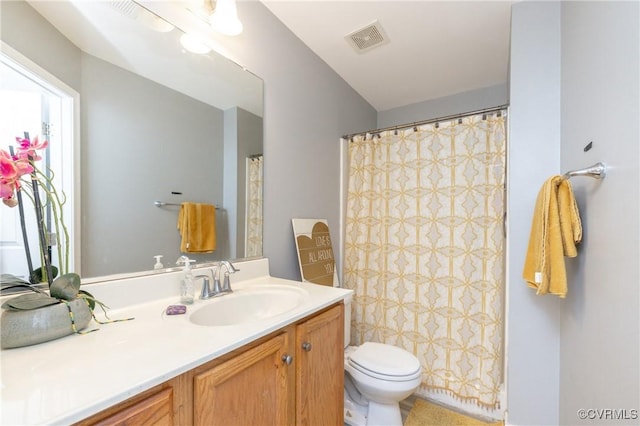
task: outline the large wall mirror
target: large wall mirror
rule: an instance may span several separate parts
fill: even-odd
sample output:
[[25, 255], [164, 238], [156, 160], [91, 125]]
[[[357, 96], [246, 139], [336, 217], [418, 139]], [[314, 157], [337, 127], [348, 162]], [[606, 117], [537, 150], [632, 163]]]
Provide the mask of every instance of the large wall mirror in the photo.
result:
[[84, 1], [32, 1], [2, 2], [2, 41], [59, 78], [79, 93], [80, 194], [75, 194], [80, 206], [78, 222], [81, 233], [79, 268], [83, 278], [153, 270], [156, 255], [161, 255], [165, 267], [173, 267], [180, 254], [180, 235], [176, 227], [181, 202], [209, 203], [216, 205], [216, 250], [209, 254], [187, 255], [199, 262], [262, 256], [262, 192], [261, 179], [263, 124], [263, 81], [237, 64], [214, 52], [196, 54], [185, 50], [178, 41], [193, 19], [195, 28], [202, 23], [196, 12], [187, 7], [194, 2], [156, 2], [164, 9], [154, 10], [150, 2]]

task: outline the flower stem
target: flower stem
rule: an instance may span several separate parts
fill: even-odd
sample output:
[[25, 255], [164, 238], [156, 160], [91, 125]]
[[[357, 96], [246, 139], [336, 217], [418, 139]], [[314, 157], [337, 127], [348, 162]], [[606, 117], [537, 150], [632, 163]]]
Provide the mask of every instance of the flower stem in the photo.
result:
[[44, 260], [44, 263], [48, 285], [51, 286], [53, 279], [51, 267], [50, 254], [49, 247], [45, 233], [44, 220], [38, 188], [38, 181], [35, 171], [32, 175], [32, 183], [34, 202], [35, 209], [39, 235], [41, 252]]
[[[24, 246], [29, 273], [29, 281], [34, 285], [33, 278], [33, 267], [31, 258], [29, 245], [27, 232], [25, 222], [24, 210], [21, 191], [17, 191], [16, 194], [18, 202], [19, 213]], [[12, 145], [9, 148], [11, 156], [15, 155], [14, 154], [14, 150]]]
[[64, 223], [63, 212], [63, 207], [67, 200], [63, 190], [61, 197], [52, 182], [54, 178], [54, 174], [52, 170], [48, 169], [50, 176], [46, 175], [39, 170], [36, 171], [40, 177], [40, 186], [45, 191], [48, 204], [50, 205], [53, 217], [53, 224], [55, 228], [55, 232], [58, 237], [57, 249], [60, 272], [60, 276], [69, 272], [69, 231]]

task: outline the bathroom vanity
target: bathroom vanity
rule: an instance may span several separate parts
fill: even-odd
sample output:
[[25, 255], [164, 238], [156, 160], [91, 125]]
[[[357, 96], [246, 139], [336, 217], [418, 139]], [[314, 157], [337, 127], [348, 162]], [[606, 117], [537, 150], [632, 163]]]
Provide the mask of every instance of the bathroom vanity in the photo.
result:
[[[180, 273], [176, 272], [82, 286], [108, 305], [117, 305], [108, 314], [113, 319], [135, 316], [135, 320], [101, 325], [99, 331], [84, 335], [73, 335], [40, 345], [2, 351], [2, 424], [164, 424], [168, 425], [291, 424], [341, 424], [343, 415], [343, 361], [344, 299], [352, 292], [348, 290], [274, 278], [268, 275], [268, 259], [239, 263], [240, 271], [232, 279], [234, 294], [189, 305], [187, 314], [169, 316], [164, 313], [167, 305], [177, 303]], [[210, 314], [212, 326], [194, 322], [197, 311], [226, 312], [226, 304], [238, 312], [244, 303], [251, 311], [227, 315], [229, 324], [220, 325], [218, 317]], [[270, 292], [296, 295], [296, 303], [288, 301], [281, 304], [266, 297], [264, 309], [252, 305], [251, 301]]]
[[328, 425], [340, 424], [343, 416], [343, 354], [338, 349], [343, 342], [344, 305], [340, 303], [325, 310], [202, 365], [80, 422], [79, 425], [109, 424], [204, 425], [212, 426], [245, 425], [318, 425], [323, 421]]

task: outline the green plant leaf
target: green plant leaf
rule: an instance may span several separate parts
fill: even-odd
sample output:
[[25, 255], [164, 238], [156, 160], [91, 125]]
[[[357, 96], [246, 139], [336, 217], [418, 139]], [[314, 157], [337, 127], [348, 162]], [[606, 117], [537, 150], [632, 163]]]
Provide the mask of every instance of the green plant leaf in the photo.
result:
[[50, 293], [52, 297], [69, 301], [73, 300], [77, 297], [81, 283], [80, 275], [74, 273], [70, 273], [61, 276], [54, 280], [50, 287]]
[[[39, 267], [34, 270], [31, 276], [31, 283], [34, 284], [45, 282], [44, 275], [45, 275], [42, 267]], [[51, 265], [51, 271], [54, 279], [58, 274], [58, 269], [55, 265]]]
[[84, 290], [79, 290], [80, 295], [84, 295], [84, 297], [87, 301], [92, 312], [95, 308], [96, 302], [96, 299], [88, 292]]
[[31, 284], [27, 281], [21, 278], [11, 274], [3, 273], [1, 274], [0, 275], [0, 285], [4, 286], [7, 285], [19, 285], [21, 284], [26, 285], [30, 285]]
[[31, 284], [21, 284], [23, 283], [5, 285], [4, 282], [0, 288], [0, 295], [2, 295], [2, 293], [12, 289], [26, 289], [31, 290], [31, 291], [48, 295], [47, 293]]
[[41, 293], [27, 293], [8, 300], [1, 306], [3, 309], [26, 310], [31, 310], [60, 303], [57, 299], [53, 298]]

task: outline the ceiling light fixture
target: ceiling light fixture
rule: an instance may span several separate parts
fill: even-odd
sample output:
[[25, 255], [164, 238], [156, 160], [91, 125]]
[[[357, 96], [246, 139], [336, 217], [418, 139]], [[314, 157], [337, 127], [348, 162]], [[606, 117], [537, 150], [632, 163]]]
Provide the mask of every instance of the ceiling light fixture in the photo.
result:
[[180, 38], [180, 42], [183, 47], [188, 51], [192, 53], [201, 54], [205, 54], [210, 53], [211, 49], [202, 38], [194, 34], [184, 33]]
[[233, 36], [240, 34], [244, 27], [238, 18], [236, 4], [235, 0], [217, 0], [215, 9], [209, 20], [209, 22], [214, 29], [219, 32], [226, 35]]

